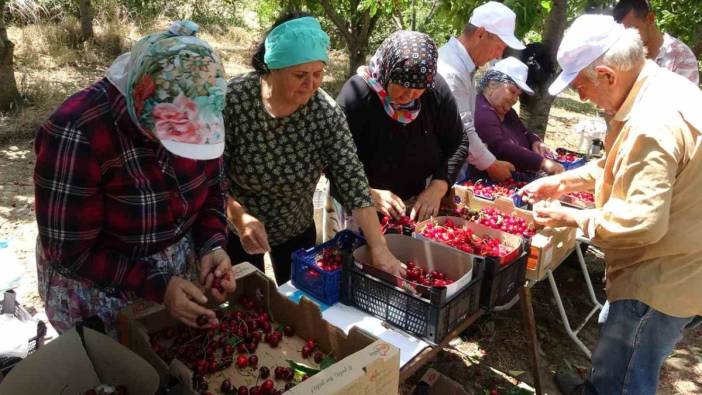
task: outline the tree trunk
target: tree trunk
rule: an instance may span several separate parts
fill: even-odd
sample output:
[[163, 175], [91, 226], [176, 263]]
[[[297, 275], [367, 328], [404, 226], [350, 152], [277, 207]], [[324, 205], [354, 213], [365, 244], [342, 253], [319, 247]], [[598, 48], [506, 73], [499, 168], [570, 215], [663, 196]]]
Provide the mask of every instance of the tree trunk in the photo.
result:
[[[557, 74], [555, 73], [540, 84], [535, 84], [532, 87], [535, 92], [533, 96], [522, 95], [520, 99], [520, 117], [528, 129], [543, 138], [547, 127], [550, 110], [555, 97], [548, 94], [548, 88], [555, 78]], [[543, 44], [547, 47], [552, 62], [556, 65], [556, 54], [564, 34], [566, 23], [567, 0], [553, 0], [552, 8], [545, 24], [543, 38]]]
[[6, 28], [4, 21], [4, 16], [5, 0], [0, 0], [0, 111], [7, 111], [13, 108], [19, 100], [19, 94], [16, 83], [14, 72], [14, 63], [13, 59], [14, 49], [14, 44], [8, 38]]
[[367, 45], [362, 44], [357, 42], [352, 44], [348, 42], [349, 52], [349, 62], [348, 77], [352, 76], [356, 74], [358, 68], [366, 63], [367, 49]]
[[79, 0], [79, 7], [81, 28], [82, 40], [85, 41], [89, 40], [93, 38], [93, 14], [90, 0]]

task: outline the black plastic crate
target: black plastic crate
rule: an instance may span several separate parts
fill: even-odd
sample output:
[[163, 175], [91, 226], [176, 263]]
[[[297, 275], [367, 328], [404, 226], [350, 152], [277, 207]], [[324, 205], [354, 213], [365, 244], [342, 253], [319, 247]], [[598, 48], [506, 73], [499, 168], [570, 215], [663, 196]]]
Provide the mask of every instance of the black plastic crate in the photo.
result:
[[[31, 316], [15, 299], [15, 295], [14, 291], [6, 291], [3, 296], [3, 300], [0, 304], [0, 313], [5, 314], [11, 314], [21, 321], [27, 321], [33, 318]], [[46, 334], [46, 324], [40, 320], [37, 323], [37, 328], [36, 333], [28, 336], [28, 353], [31, 353], [37, 350], [43, 344], [43, 340]], [[21, 361], [22, 358], [5, 356], [0, 354], [0, 372], [7, 374], [15, 365]]]
[[473, 261], [472, 279], [464, 288], [447, 298], [445, 288], [431, 288], [427, 297], [413, 294], [406, 290], [372, 276], [356, 268], [353, 262], [345, 262], [342, 277], [342, 289], [341, 302], [367, 312], [400, 329], [434, 343], [439, 343], [457, 326], [466, 318], [477, 312], [480, 307], [480, 295], [484, 269], [484, 260], [476, 256]]
[[492, 257], [485, 260], [485, 268], [482, 289], [480, 299], [480, 307], [490, 310], [495, 307], [508, 303], [518, 294], [520, 287], [524, 286], [526, 279], [527, 260], [529, 255], [530, 245], [525, 242], [521, 255], [516, 259], [506, 265], [502, 265]]

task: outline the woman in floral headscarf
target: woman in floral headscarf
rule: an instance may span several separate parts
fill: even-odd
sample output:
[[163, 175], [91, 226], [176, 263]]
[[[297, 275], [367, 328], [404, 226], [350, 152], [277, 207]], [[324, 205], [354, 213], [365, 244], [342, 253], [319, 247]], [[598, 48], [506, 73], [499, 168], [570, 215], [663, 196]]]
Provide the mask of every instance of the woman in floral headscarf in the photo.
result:
[[398, 31], [389, 36], [380, 46], [368, 65], [360, 67], [357, 74], [346, 82], [336, 100], [345, 112], [359, 155], [368, 177], [376, 210], [382, 214], [397, 217], [407, 213], [415, 219], [422, 220], [438, 213], [441, 200], [453, 183], [468, 153], [468, 144], [452, 93], [441, 76], [436, 73], [437, 51], [435, 43], [426, 34], [410, 31]]
[[[45, 301], [48, 318], [57, 330], [64, 331], [83, 318], [97, 316], [102, 319], [109, 334], [115, 335], [115, 319], [118, 311], [138, 297], [165, 304], [172, 316], [191, 326], [201, 326], [203, 314], [212, 326], [217, 323], [214, 312], [202, 306], [207, 300], [204, 289], [216, 300], [224, 300], [225, 293], [234, 291], [235, 281], [229, 277], [230, 261], [223, 247], [226, 240], [226, 222], [224, 211], [222, 152], [224, 148], [223, 110], [225, 89], [224, 73], [219, 58], [208, 44], [194, 36], [198, 25], [185, 21], [173, 24], [169, 31], [152, 34], [141, 39], [130, 52], [119, 57], [108, 70], [106, 77], [65, 101], [39, 129], [35, 144], [37, 158], [34, 176], [38, 228], [37, 261], [40, 297]], [[215, 275], [225, 277], [220, 290], [210, 287]]]

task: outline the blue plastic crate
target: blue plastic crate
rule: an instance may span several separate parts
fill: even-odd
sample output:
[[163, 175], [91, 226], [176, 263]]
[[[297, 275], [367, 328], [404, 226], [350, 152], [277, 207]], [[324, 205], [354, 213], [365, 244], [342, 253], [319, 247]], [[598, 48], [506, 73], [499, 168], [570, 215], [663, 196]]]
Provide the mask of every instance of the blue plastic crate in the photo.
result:
[[581, 158], [573, 162], [562, 161], [555, 159], [554, 160], [559, 163], [563, 166], [565, 170], [569, 170], [577, 168], [585, 165], [587, 161], [587, 157], [583, 154], [560, 147], [556, 149], [556, 153], [573, 154], [579, 156], [581, 156]]
[[300, 249], [292, 253], [292, 268], [291, 273], [292, 285], [328, 305], [332, 305], [339, 301], [340, 297], [341, 276], [342, 268], [333, 271], [322, 270], [316, 263], [326, 249], [339, 249], [342, 253], [342, 267], [344, 260], [352, 259], [352, 251], [359, 246], [365, 244], [365, 240], [350, 230], [343, 230], [335, 235], [333, 239], [307, 250]]

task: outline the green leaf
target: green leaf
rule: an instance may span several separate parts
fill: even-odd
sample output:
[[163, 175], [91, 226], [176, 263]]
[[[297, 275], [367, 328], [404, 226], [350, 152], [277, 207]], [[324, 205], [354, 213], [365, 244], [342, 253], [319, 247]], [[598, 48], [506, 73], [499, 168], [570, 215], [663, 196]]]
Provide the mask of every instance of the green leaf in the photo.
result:
[[302, 372], [308, 375], [309, 376], [311, 376], [319, 372], [320, 370], [294, 361], [292, 360], [286, 360], [291, 368], [294, 370]]
[[508, 371], [510, 375], [514, 377], [518, 377], [526, 373], [524, 372], [526, 371], [516, 370], [511, 370], [509, 371]]
[[229, 344], [233, 346], [236, 346], [244, 340], [234, 336], [232, 336], [228, 341]]
[[336, 363], [336, 361], [334, 357], [330, 355], [326, 355], [322, 360], [320, 363], [320, 370], [323, 370]]
[[541, 0], [541, 7], [548, 12], [550, 12], [552, 7], [552, 1], [548, 0]]

